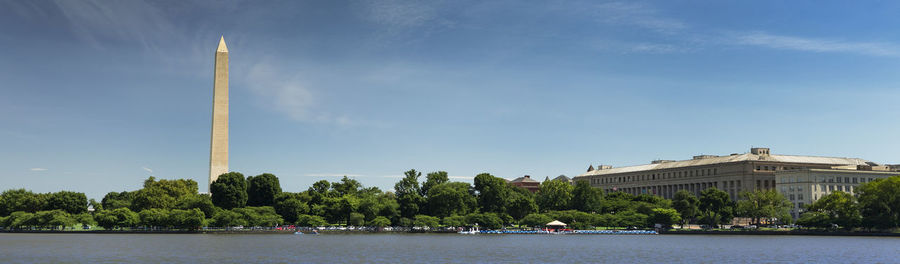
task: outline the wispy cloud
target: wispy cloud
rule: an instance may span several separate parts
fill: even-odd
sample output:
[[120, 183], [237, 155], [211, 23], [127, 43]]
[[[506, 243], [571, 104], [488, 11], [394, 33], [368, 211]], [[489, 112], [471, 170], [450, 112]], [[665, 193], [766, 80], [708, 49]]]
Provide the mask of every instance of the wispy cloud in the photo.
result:
[[354, 174], [348, 173], [344, 174], [340, 173], [316, 173], [312, 174], [306, 174], [303, 176], [310, 177], [341, 177], [345, 176], [350, 177], [363, 177], [366, 175], [358, 174]]
[[469, 180], [474, 179], [474, 176], [448, 176], [449, 179], [458, 179]]
[[361, 18], [373, 23], [378, 28], [373, 32], [373, 45], [388, 45], [393, 42], [418, 42], [434, 33], [454, 26], [454, 22], [445, 18], [441, 13], [445, 2], [439, 1], [393, 0], [369, 0], [362, 1]]
[[253, 92], [265, 99], [263, 103], [271, 107], [272, 109], [287, 115], [296, 120], [309, 120], [313, 118], [310, 114], [310, 109], [314, 104], [314, 100], [312, 92], [297, 79], [290, 80], [284, 79], [285, 74], [279, 71], [272, 65], [266, 62], [262, 62], [256, 64], [251, 68], [247, 77], [247, 84]]
[[689, 49], [681, 46], [669, 44], [643, 43], [637, 43], [629, 46], [629, 51], [633, 52], [642, 53], [664, 54], [673, 53], [680, 53], [688, 51]]
[[352, 118], [345, 115], [335, 115], [321, 111], [318, 107], [318, 97], [299, 74], [292, 74], [288, 71], [282, 70], [268, 61], [264, 60], [253, 65], [246, 76], [244, 83], [260, 100], [262, 105], [270, 110], [283, 114], [296, 121], [326, 123], [345, 126], [357, 124]]
[[891, 43], [871, 42], [855, 42], [829, 39], [815, 38], [808, 38], [792, 36], [776, 35], [758, 31], [739, 34], [735, 34], [731, 39], [734, 44], [743, 45], [757, 46], [776, 49], [792, 50], [814, 52], [832, 52], [853, 53], [874, 56], [896, 57], [900, 55], [900, 45]]
[[606, 23], [622, 25], [629, 25], [647, 29], [662, 33], [671, 34], [688, 28], [687, 24], [677, 19], [665, 17], [654, 7], [646, 4], [635, 2], [607, 2], [609, 3], [589, 4], [583, 11], [590, 12], [600, 21]]
[[179, 32], [162, 10], [144, 1], [103, 1], [95, 0], [73, 1], [59, 0], [54, 2], [67, 22], [66, 26], [78, 37], [96, 47], [103, 47], [105, 42], [116, 41], [136, 41], [149, 50], [159, 51], [159, 46], [171, 41], [174, 36]]
[[153, 172], [153, 170], [147, 167], [142, 167], [143, 170], [147, 171], [147, 172], [152, 174]]
[[30, 171], [46, 171], [49, 169], [43, 168], [31, 168]]

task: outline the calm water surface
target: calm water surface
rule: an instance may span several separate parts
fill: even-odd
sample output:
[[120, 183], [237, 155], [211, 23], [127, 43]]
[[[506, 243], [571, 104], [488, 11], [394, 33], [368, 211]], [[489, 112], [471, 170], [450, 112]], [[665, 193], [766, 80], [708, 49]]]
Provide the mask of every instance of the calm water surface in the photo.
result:
[[146, 263], [426, 263], [473, 263], [488, 262], [541, 263], [545, 262], [574, 263], [596, 262], [607, 263], [758, 263], [896, 263], [900, 262], [900, 238], [789, 236], [662, 235], [636, 236], [578, 235], [467, 235], [445, 234], [345, 234], [293, 235], [109, 234], [0, 234], [0, 261], [7, 263], [116, 263], [123, 262]]

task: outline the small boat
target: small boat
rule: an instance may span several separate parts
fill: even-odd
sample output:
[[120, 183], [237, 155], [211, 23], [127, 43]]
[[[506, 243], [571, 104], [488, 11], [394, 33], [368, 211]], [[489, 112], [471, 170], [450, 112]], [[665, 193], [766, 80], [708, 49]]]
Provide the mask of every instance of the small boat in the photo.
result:
[[296, 235], [301, 235], [305, 233], [303, 233], [298, 231], [293, 233]]
[[467, 231], [459, 231], [458, 234], [479, 234], [480, 232], [478, 228], [477, 223], [473, 228]]

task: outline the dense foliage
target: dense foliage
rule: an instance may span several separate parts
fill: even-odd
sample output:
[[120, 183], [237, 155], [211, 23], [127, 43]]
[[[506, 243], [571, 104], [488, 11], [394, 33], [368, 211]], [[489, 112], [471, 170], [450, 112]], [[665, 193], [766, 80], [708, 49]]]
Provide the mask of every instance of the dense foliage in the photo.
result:
[[[500, 228], [515, 225], [526, 227], [540, 227], [553, 220], [559, 220], [576, 229], [614, 227], [669, 227], [676, 224], [699, 223], [712, 227], [728, 223], [735, 217], [745, 217], [756, 223], [778, 219], [782, 223], [791, 222], [788, 214], [792, 204], [776, 191], [758, 191], [742, 193], [740, 201], [732, 201], [727, 193], [714, 188], [703, 190], [699, 198], [689, 191], [678, 191], [671, 200], [652, 195], [633, 195], [622, 192], [605, 193], [581, 180], [573, 184], [565, 181], [545, 180], [536, 193], [508, 184], [506, 180], [484, 173], [477, 175], [473, 184], [449, 181], [448, 173], [442, 171], [429, 173], [421, 183], [422, 172], [409, 169], [391, 192], [365, 186], [346, 176], [336, 182], [318, 181], [306, 190], [297, 192], [282, 191], [277, 177], [269, 173], [246, 178], [238, 172], [223, 173], [211, 186], [211, 194], [198, 194], [197, 182], [190, 180], [160, 180], [150, 177], [139, 190], [107, 193], [100, 202], [88, 200], [83, 193], [64, 191], [53, 193], [34, 193], [20, 188], [0, 192], [0, 226], [13, 229], [26, 228], [60, 229], [83, 225], [97, 225], [109, 229], [127, 228], [192, 230], [206, 226], [230, 228], [245, 226], [269, 227], [286, 224], [302, 226], [342, 225], [384, 227], [390, 226], [453, 227], [478, 225], [483, 228]], [[831, 229], [897, 229], [900, 219], [900, 176], [866, 183], [857, 188], [857, 196], [841, 192], [835, 192], [808, 206], [797, 223], [804, 226]], [[88, 204], [95, 210], [88, 213]]]

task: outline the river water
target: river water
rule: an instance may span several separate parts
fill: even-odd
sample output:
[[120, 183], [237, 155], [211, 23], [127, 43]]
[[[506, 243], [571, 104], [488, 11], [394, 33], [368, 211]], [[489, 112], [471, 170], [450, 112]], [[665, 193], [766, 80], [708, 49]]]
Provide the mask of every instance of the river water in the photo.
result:
[[14, 234], [2, 233], [0, 237], [0, 262], [7, 263], [313, 263], [471, 263], [491, 262], [534, 263], [556, 262], [561, 263], [760, 263], [900, 263], [900, 238], [888, 237], [765, 236], [693, 235], [469, 235], [447, 234], [324, 234], [318, 235], [228, 234]]

